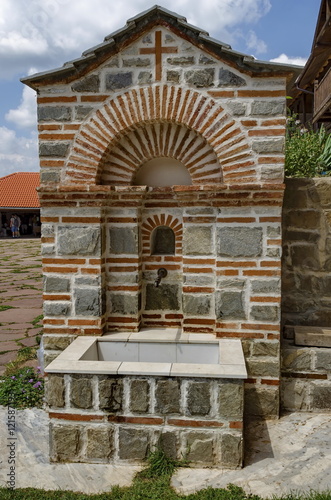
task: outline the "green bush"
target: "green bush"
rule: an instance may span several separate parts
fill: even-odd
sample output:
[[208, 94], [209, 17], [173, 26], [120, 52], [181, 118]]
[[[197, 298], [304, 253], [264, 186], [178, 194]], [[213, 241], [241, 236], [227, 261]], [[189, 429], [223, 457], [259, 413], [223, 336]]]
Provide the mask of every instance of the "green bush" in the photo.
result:
[[304, 128], [294, 113], [287, 118], [286, 140], [285, 153], [285, 175], [288, 177], [317, 177], [331, 174], [331, 139], [323, 126], [318, 131], [314, 131], [312, 128], [308, 129]]
[[44, 391], [44, 380], [40, 375], [40, 371], [38, 368], [36, 373], [32, 367], [24, 367], [9, 375], [1, 377], [0, 382], [0, 404], [6, 406], [10, 406], [14, 408], [20, 409], [36, 407], [41, 407], [43, 403]]

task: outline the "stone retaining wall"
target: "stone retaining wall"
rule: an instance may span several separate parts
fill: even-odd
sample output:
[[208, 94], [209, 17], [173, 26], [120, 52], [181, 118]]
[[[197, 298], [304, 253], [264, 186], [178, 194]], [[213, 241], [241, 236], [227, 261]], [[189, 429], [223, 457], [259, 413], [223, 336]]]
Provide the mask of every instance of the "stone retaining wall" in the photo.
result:
[[318, 347], [300, 347], [293, 345], [293, 341], [288, 340], [283, 343], [282, 354], [281, 400], [282, 408], [289, 411], [306, 411], [319, 412], [326, 411], [330, 412], [331, 408], [331, 349]]
[[283, 249], [282, 272], [282, 319], [283, 325], [298, 325], [321, 326], [328, 327], [331, 323], [331, 279], [330, 275], [331, 267], [331, 178], [317, 178], [315, 179], [286, 179], [286, 185], [283, 210]]
[[194, 466], [220, 466], [228, 468], [241, 467], [243, 458], [243, 382], [239, 380], [191, 378], [174, 377], [172, 378], [160, 377], [69, 375], [60, 375], [48, 374], [46, 388], [50, 414], [51, 456], [52, 461], [75, 462], [124, 462], [128, 463], [145, 460], [150, 450], [159, 446], [172, 458], [185, 458]]

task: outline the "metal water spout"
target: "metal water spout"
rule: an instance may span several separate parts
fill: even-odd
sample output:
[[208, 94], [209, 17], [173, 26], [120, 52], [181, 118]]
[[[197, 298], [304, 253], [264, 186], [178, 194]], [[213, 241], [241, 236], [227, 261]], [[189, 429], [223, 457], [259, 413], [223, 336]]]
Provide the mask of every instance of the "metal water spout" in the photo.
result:
[[157, 277], [154, 283], [155, 288], [156, 287], [159, 287], [159, 285], [161, 281], [161, 279], [166, 277], [167, 275], [168, 274], [166, 269], [164, 268], [159, 268], [157, 272]]

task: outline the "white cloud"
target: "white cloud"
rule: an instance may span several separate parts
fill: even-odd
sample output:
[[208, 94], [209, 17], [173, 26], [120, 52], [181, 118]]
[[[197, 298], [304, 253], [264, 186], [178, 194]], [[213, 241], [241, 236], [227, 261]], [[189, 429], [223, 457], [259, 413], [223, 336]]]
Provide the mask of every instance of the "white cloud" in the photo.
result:
[[30, 88], [25, 86], [23, 89], [22, 97], [20, 105], [15, 109], [11, 109], [5, 116], [6, 120], [13, 123], [16, 127], [21, 128], [29, 128], [36, 127], [37, 119], [36, 92]]
[[307, 60], [307, 59], [300, 57], [296, 57], [288, 56], [284, 53], [279, 56], [275, 58], [270, 60], [272, 62], [276, 62], [284, 64], [290, 64], [295, 65], [304, 66]]
[[14, 131], [4, 127], [0, 127], [0, 177], [19, 171], [38, 171], [39, 169], [38, 151], [37, 140], [37, 135], [35, 132], [31, 133], [29, 137], [17, 137]]
[[[18, 73], [25, 74], [29, 66], [34, 65], [44, 69], [53, 68], [62, 64], [69, 59], [79, 57], [82, 51], [101, 42], [106, 35], [124, 25], [127, 19], [151, 7], [151, 3], [146, 0], [127, 0], [124, 7], [123, 2], [112, 2], [105, 0], [93, 0], [93, 6], [89, 0], [14, 0], [1, 0], [0, 11], [0, 78], [9, 78]], [[162, 6], [187, 17], [189, 22], [209, 31], [213, 37], [218, 38], [232, 44], [236, 39], [236, 25], [255, 23], [271, 9], [271, 0], [205, 0], [202, 7], [200, 0], [163, 0]], [[261, 51], [261, 41], [256, 41], [259, 47]]]
[[261, 54], [267, 52], [267, 46], [265, 42], [257, 37], [256, 33], [252, 30], [248, 31], [248, 36], [246, 42], [247, 49], [257, 54]]

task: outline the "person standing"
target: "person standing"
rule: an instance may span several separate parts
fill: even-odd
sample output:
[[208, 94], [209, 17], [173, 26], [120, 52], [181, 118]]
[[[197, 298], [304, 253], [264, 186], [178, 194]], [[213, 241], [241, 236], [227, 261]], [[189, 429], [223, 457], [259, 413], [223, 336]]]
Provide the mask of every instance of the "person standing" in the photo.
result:
[[17, 238], [20, 237], [20, 231], [21, 221], [20, 217], [16, 214], [15, 215], [15, 221], [16, 233], [15, 235]]
[[15, 238], [17, 230], [16, 223], [15, 215], [13, 213], [10, 219], [10, 228], [12, 233], [12, 237]]

